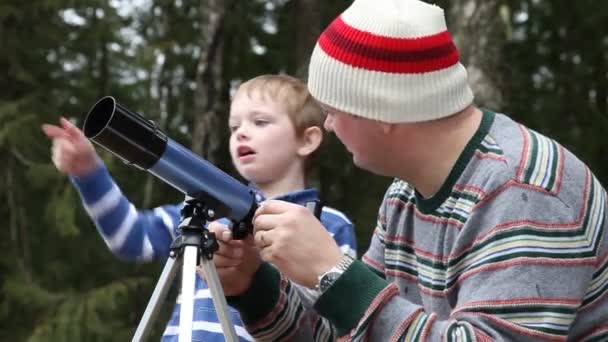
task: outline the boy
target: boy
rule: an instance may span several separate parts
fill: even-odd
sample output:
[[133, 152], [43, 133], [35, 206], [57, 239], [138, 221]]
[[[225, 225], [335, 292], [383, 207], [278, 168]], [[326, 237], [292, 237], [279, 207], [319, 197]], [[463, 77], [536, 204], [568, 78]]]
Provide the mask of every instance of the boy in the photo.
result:
[[[305, 189], [306, 170], [311, 157], [318, 149], [323, 139], [322, 125], [324, 118], [324, 112], [312, 98], [301, 81], [285, 75], [263, 75], [243, 83], [238, 89], [231, 104], [229, 124], [231, 132], [230, 143], [231, 158], [238, 171], [257, 190], [260, 203], [265, 198], [277, 198], [293, 203], [302, 204], [317, 199], [318, 195], [314, 189]], [[43, 129], [47, 136], [53, 139], [53, 162], [60, 171], [69, 175], [81, 195], [85, 208], [98, 227], [99, 231], [113, 253], [124, 259], [142, 261], [165, 258], [168, 254], [170, 244], [175, 237], [181, 205], [165, 205], [150, 211], [138, 211], [119, 190], [90, 143], [77, 128], [62, 118], [61, 126], [45, 125]], [[201, 279], [197, 278], [194, 308], [193, 341], [223, 341], [220, 324], [206, 285]], [[355, 242], [352, 224], [340, 211], [324, 206], [320, 219], [340, 247], [347, 254], [355, 255]], [[163, 341], [177, 340], [179, 331], [179, 298], [163, 336]], [[253, 340], [244, 329], [236, 310], [230, 309], [237, 334], [241, 340]]]
[[[243, 291], [227, 292], [252, 335], [258, 339], [275, 340], [282, 336], [315, 336], [317, 340], [328, 340], [320, 332], [325, 325], [301, 318], [307, 313], [306, 300], [289, 285], [294, 282], [315, 290], [314, 311], [335, 327], [342, 341], [608, 341], [608, 218], [606, 191], [585, 164], [560, 144], [500, 114], [477, 108], [456, 48], [446, 27], [443, 9], [418, 0], [355, 0], [320, 36], [310, 61], [308, 86], [312, 94], [329, 113], [324, 126], [335, 134], [352, 154], [355, 165], [375, 173], [395, 178], [381, 205], [370, 247], [360, 262], [342, 254], [323, 233], [323, 228], [308, 212], [283, 201], [268, 201], [259, 208], [254, 218], [255, 241], [264, 261], [274, 264], [273, 268], [262, 263], [252, 278], [236, 269], [223, 269], [222, 278], [251, 285]], [[226, 244], [214, 260], [219, 269], [230, 250]]]

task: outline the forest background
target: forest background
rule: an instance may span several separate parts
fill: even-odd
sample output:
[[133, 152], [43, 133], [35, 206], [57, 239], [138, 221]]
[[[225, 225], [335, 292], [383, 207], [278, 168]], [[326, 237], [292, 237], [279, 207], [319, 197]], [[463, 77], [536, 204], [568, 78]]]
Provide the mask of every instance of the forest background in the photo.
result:
[[[88, 109], [103, 95], [112, 95], [129, 108], [156, 122], [169, 136], [236, 178], [229, 159], [227, 117], [230, 93], [240, 81], [264, 73], [286, 73], [305, 78], [309, 55], [320, 31], [351, 2], [332, 0], [79, 0], [0, 0], [0, 230], [0, 341], [119, 341], [131, 339], [164, 263], [136, 264], [121, 262], [110, 253], [86, 215], [68, 179], [57, 172], [50, 161], [50, 142], [43, 136], [40, 127], [64, 114], [80, 126]], [[448, 24], [468, 69], [478, 105], [509, 114], [534, 129], [557, 139], [586, 162], [604, 185], [608, 185], [607, 140], [608, 129], [608, 1], [523, 0], [437, 0], [446, 10]], [[376, 210], [390, 179], [375, 176], [354, 167], [343, 147], [332, 137], [314, 173], [314, 185], [319, 187], [327, 204], [345, 211], [355, 222], [360, 254], [365, 251], [376, 219]], [[109, 153], [99, 151], [124, 193], [141, 209], [183, 200], [182, 194], [148, 174], [123, 164]], [[167, 303], [153, 333], [157, 338], [162, 331], [171, 305]], [[167, 302], [175, 301], [174, 289]]]

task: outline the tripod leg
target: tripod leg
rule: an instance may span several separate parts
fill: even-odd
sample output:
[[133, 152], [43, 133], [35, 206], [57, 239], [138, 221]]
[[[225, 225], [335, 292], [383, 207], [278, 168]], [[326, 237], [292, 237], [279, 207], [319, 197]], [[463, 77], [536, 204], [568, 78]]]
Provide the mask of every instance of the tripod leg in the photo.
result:
[[227, 304], [224, 293], [220, 284], [216, 269], [213, 261], [203, 257], [201, 262], [204, 275], [210, 290], [215, 309], [218, 315], [221, 324], [225, 339], [228, 342], [237, 342], [237, 336], [227, 308]]
[[192, 332], [193, 310], [196, 270], [198, 254], [198, 246], [187, 245], [184, 250], [183, 257], [182, 279], [180, 316], [179, 337], [179, 342], [191, 342]]
[[152, 323], [156, 318], [160, 310], [162, 302], [166, 297], [181, 262], [175, 258], [169, 257], [162, 272], [144, 313], [142, 317], [135, 333], [132, 339], [132, 342], [136, 342], [145, 341], [151, 331]]

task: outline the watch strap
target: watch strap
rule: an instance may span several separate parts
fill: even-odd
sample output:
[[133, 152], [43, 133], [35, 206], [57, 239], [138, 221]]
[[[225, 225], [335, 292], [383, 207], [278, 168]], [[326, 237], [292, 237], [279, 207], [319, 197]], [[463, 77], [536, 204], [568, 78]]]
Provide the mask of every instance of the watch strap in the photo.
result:
[[334, 283], [341, 274], [344, 273], [353, 262], [354, 258], [347, 254], [343, 254], [343, 255], [338, 264], [330, 269], [330, 270], [322, 274], [318, 278], [318, 282], [316, 286], [316, 290], [323, 292]]

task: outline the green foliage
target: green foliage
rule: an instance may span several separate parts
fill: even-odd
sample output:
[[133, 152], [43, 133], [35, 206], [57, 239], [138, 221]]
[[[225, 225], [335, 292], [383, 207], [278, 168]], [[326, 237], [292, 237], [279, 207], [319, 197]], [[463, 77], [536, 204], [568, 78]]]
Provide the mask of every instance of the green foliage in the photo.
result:
[[[47, 300], [47, 304], [53, 304], [53, 310], [48, 310], [27, 340], [32, 342], [54, 340], [94, 341], [125, 340], [130, 337], [132, 327], [126, 322], [113, 319], [116, 313], [130, 308], [124, 306], [130, 296], [143, 285], [147, 284], [150, 280], [146, 278], [129, 278], [113, 282], [106, 286], [99, 287], [86, 292], [69, 291], [59, 296], [54, 296], [33, 287], [14, 294], [14, 298], [30, 298], [37, 294], [43, 300]], [[19, 303], [26, 306], [33, 303]]]
[[0, 242], [4, 257], [0, 263], [0, 332], [0, 340], [35, 341], [91, 341], [126, 340], [132, 333], [150, 293], [159, 266], [143, 267], [119, 263], [107, 250], [89, 219], [85, 217], [77, 194], [66, 179], [50, 164], [49, 143], [40, 130], [41, 123], [56, 122], [60, 114], [68, 115], [79, 121], [86, 109], [100, 96], [116, 92], [126, 103], [145, 102], [147, 94], [129, 90], [145, 88], [146, 79], [124, 82], [130, 69], [136, 68], [135, 63], [142, 60], [117, 52], [126, 49], [127, 41], [119, 32], [127, 22], [105, 1], [54, 1], [28, 2], [5, 1], [0, 4], [0, 44], [4, 52], [0, 57], [0, 66], [3, 76], [0, 80], [0, 157], [2, 164], [0, 182], [1, 201], [7, 205], [0, 207], [3, 223]]
[[608, 130], [608, 35], [605, 29], [608, 21], [608, 2], [579, 1], [574, 4], [564, 1], [509, 1], [513, 18], [513, 33], [509, 44], [505, 48], [507, 63], [504, 71], [509, 77], [504, 87], [509, 99], [506, 111], [535, 129], [560, 141], [587, 163], [604, 184], [608, 184], [608, 169], [605, 162], [608, 146], [603, 138]]
[[48, 291], [35, 284], [24, 285], [28, 280], [26, 275], [23, 273], [15, 273], [5, 279], [3, 290], [9, 299], [10, 298], [17, 305], [34, 311], [37, 310], [55, 305], [60, 299]]
[[69, 185], [63, 187], [56, 196], [53, 196], [53, 201], [46, 207], [45, 216], [45, 220], [51, 229], [55, 229], [58, 236], [61, 237], [73, 237], [79, 235], [80, 232], [74, 221], [75, 211], [81, 209], [73, 205], [78, 202], [73, 189]]

